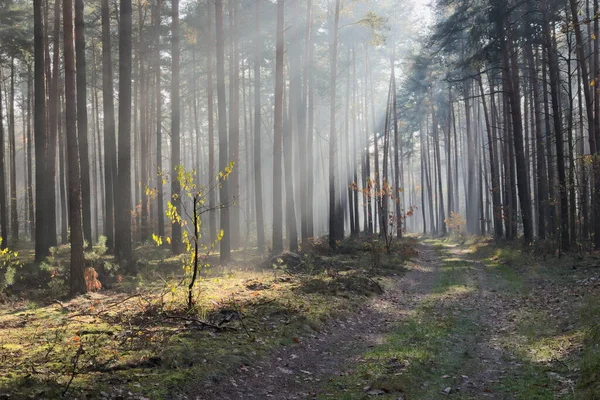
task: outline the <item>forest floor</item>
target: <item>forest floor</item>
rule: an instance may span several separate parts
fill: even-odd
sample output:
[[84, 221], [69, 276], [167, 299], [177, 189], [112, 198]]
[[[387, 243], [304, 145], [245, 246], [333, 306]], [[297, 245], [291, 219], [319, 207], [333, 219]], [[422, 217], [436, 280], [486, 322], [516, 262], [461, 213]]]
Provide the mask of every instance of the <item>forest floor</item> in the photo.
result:
[[328, 325], [327, 329], [311, 340], [278, 349], [266, 359], [249, 367], [244, 366], [219, 384], [205, 383], [198, 393], [197, 399], [307, 399], [444, 399], [448, 397], [458, 399], [600, 399], [600, 301], [600, 272], [597, 258], [592, 256], [577, 260], [568, 257], [536, 261], [526, 253], [512, 247], [496, 247], [485, 241], [463, 244], [425, 239], [418, 247], [419, 256], [407, 264], [408, 273], [394, 279], [384, 295], [372, 299], [355, 313]]
[[[599, 399], [600, 395], [600, 255], [536, 258], [516, 245], [496, 245], [485, 239], [443, 240], [407, 238], [396, 244], [389, 255], [373, 239], [345, 240], [337, 253], [331, 254], [321, 242], [302, 253], [264, 260], [251, 251], [237, 252], [231, 265], [205, 271], [196, 291], [197, 302], [192, 310], [185, 309], [185, 289], [181, 284], [181, 263], [164, 249], [148, 246], [137, 249], [140, 273], [134, 278], [119, 276], [113, 287], [73, 299], [61, 298], [64, 288], [56, 277], [41, 288], [8, 296], [0, 307], [0, 398], [157, 399], [439, 399]], [[59, 275], [69, 249], [58, 249], [46, 268]], [[97, 265], [103, 256], [88, 255]], [[24, 250], [19, 257], [31, 257]]]

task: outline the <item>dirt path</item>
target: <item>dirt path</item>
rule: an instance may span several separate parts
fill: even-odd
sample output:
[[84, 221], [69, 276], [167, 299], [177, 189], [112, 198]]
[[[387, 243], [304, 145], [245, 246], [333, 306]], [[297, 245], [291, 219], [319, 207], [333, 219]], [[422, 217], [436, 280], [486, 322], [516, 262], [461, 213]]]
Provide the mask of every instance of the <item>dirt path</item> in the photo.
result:
[[419, 244], [419, 256], [407, 266], [409, 270], [405, 275], [396, 279], [393, 287], [387, 290], [385, 294], [372, 300], [355, 314], [346, 319], [333, 322], [326, 330], [310, 337], [301, 338], [299, 344], [281, 348], [265, 360], [249, 367], [241, 367], [235, 375], [216, 384], [206, 384], [196, 398], [201, 399], [260, 399], [271, 398], [285, 400], [312, 398], [320, 394], [318, 388], [332, 376], [337, 376], [351, 370], [354, 363], [370, 348], [384, 341], [387, 331], [406, 315], [415, 309], [431, 291], [435, 283], [440, 259], [433, 247], [426, 244]]
[[488, 261], [478, 259], [466, 247], [431, 241], [419, 245], [419, 256], [409, 265], [406, 275], [397, 278], [385, 294], [374, 299], [348, 318], [331, 323], [326, 331], [300, 339], [299, 344], [280, 348], [269, 357], [252, 366], [240, 368], [235, 374], [218, 383], [206, 383], [197, 398], [202, 399], [384, 399], [388, 400], [453, 399], [548, 399], [565, 396], [573, 391], [575, 378], [572, 369], [558, 356], [574, 346], [542, 304], [547, 292], [535, 293], [517, 269], [501, 264], [490, 266]]

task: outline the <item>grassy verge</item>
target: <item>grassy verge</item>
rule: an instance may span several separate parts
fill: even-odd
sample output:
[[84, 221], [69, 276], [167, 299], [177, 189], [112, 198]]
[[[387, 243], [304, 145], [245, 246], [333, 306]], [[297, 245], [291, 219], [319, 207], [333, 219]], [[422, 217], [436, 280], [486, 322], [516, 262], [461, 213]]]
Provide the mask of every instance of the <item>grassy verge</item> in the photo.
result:
[[509, 370], [507, 376], [494, 388], [518, 399], [548, 399], [553, 398], [576, 399], [600, 399], [600, 318], [599, 287], [593, 283], [598, 277], [596, 270], [589, 265], [590, 258], [575, 257], [569, 254], [559, 258], [553, 256], [535, 257], [530, 250], [511, 244], [496, 245], [486, 241], [477, 241], [470, 246], [473, 255], [484, 262], [491, 286], [500, 293], [513, 309], [508, 316], [508, 330], [502, 337], [502, 345], [514, 367]]
[[[316, 335], [331, 318], [351, 312], [386, 285], [388, 274], [403, 274], [402, 264], [409, 255], [413, 242], [403, 241], [392, 255], [376, 254], [371, 242], [361, 240], [342, 244], [343, 253], [331, 254], [315, 249], [298, 257], [276, 262], [278, 269], [249, 252], [236, 252], [232, 266], [206, 271], [197, 287], [197, 301], [193, 311], [185, 308], [186, 292], [181, 280], [179, 261], [160, 249], [149, 247], [138, 249], [141, 270], [136, 278], [121, 278], [111, 290], [104, 290], [69, 300], [61, 298], [62, 283], [37, 291], [35, 302], [12, 296], [0, 307], [0, 393], [16, 398], [57, 398], [67, 391], [67, 398], [167, 398], [186, 393], [193, 386], [224, 377], [233, 369], [248, 364], [277, 347], [304, 340], [307, 336]], [[52, 265], [64, 263], [60, 253]]]

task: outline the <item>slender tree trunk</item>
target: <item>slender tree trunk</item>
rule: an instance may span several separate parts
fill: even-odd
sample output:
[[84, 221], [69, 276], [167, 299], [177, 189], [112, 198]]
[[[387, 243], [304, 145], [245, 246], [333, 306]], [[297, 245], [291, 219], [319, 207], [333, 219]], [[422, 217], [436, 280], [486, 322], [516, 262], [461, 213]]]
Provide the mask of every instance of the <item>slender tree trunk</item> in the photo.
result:
[[478, 81], [484, 110], [484, 114], [487, 126], [488, 144], [492, 185], [491, 191], [492, 191], [493, 212], [494, 224], [494, 236], [497, 240], [501, 238], [503, 233], [502, 225], [500, 191], [501, 191], [500, 184], [499, 174], [497, 169], [498, 165], [496, 161], [496, 156], [497, 152], [494, 138], [492, 132], [492, 125], [488, 111], [485, 95], [481, 77]]
[[114, 208], [115, 199], [117, 172], [115, 125], [112, 59], [109, 0], [103, 0], [101, 9], [102, 19], [102, 44], [103, 66], [103, 107], [104, 121], [103, 125], [104, 147], [105, 208], [105, 214], [104, 231], [107, 238], [107, 248], [111, 251], [115, 249], [115, 206]]
[[[157, 170], [156, 179], [156, 185], [158, 190], [157, 197], [158, 231], [159, 236], [163, 237], [165, 233], [164, 198], [164, 180], [162, 164], [162, 116], [161, 67], [160, 44], [160, 29], [162, 0], [157, 0], [153, 21], [153, 25], [155, 28], [155, 35], [154, 40], [155, 44], [154, 65], [155, 70], [156, 98], [156, 166]], [[215, 237], [210, 238], [214, 240]]]
[[[208, 15], [209, 13], [207, 28], [208, 32], [207, 61], [207, 99], [208, 103], [207, 107], [208, 119], [208, 181], [211, 182], [216, 178], [215, 164], [214, 123], [214, 110], [213, 57], [213, 49], [214, 39], [212, 26], [213, 10], [213, 2], [208, 2]], [[210, 241], [213, 243], [217, 236], [216, 207], [217, 203], [215, 190], [209, 191], [209, 207], [211, 211], [209, 213], [209, 233]]]
[[[357, 94], [358, 88], [356, 70], [356, 58], [355, 49], [353, 45], [352, 50], [352, 74], [353, 78], [352, 103], [352, 110], [353, 114], [352, 119], [352, 125], [353, 146], [351, 155], [352, 159], [351, 159], [353, 174], [353, 198], [355, 226], [354, 236], [358, 236], [360, 232], [360, 225], [358, 197], [358, 166], [359, 160], [357, 160], [357, 152], [359, 148], [358, 143], [358, 138], [357, 121], [360, 107], [359, 107]], [[364, 219], [366, 222], [366, 214]], [[364, 201], [363, 203], [363, 210], [364, 208]]]
[[283, 117], [284, 75], [283, 71], [284, 65], [284, 0], [277, 0], [277, 28], [276, 51], [275, 82], [274, 148], [273, 153], [273, 239], [272, 245], [274, 254], [280, 253], [283, 249], [283, 234], [282, 221], [283, 217], [282, 202], [282, 152], [283, 130]]
[[[34, 122], [36, 173], [36, 199], [35, 256], [36, 262], [41, 262], [49, 253], [49, 247], [47, 233], [47, 216], [46, 201], [48, 197], [49, 184], [46, 172], [47, 131], [46, 120], [46, 79], [44, 45], [43, 0], [34, 0], [34, 87], [35, 117]], [[0, 223], [3, 237], [7, 236], [7, 217], [3, 216]], [[6, 206], [0, 208], [0, 214], [5, 214]], [[5, 168], [3, 167], [1, 173], [3, 181]], [[6, 240], [3, 240], [3, 245], [6, 245]], [[3, 183], [1, 188], [6, 188]], [[3, 200], [6, 196], [1, 196]]]
[[0, 84], [0, 249], [5, 249], [8, 245], [8, 218], [6, 198], [5, 152], [5, 139], [4, 122], [2, 110], [2, 89]]
[[[217, 82], [219, 141], [219, 168], [222, 173], [228, 167], [229, 161], [226, 106], [225, 89], [224, 54], [223, 11], [223, 0], [216, 0], [216, 13], [217, 67]], [[220, 244], [220, 263], [229, 262], [231, 249], [231, 238], [229, 214], [227, 207], [229, 200], [229, 185], [226, 179], [221, 184], [220, 190], [221, 228], [224, 234]]]
[[568, 251], [570, 247], [569, 228], [569, 221], [568, 198], [564, 156], [563, 130], [560, 110], [559, 109], [559, 85], [558, 60], [552, 46], [551, 35], [549, 27], [550, 22], [549, 20], [546, 0], [542, 0], [541, 4], [543, 19], [543, 29], [549, 62], [550, 84], [552, 103], [552, 107], [557, 156], [557, 166], [560, 202], [560, 233], [562, 250]]
[[78, 149], [77, 124], [76, 85], [75, 56], [73, 46], [73, 7], [72, 0], [64, 0], [63, 9], [64, 39], [65, 93], [66, 111], [66, 130], [69, 178], [69, 213], [71, 250], [70, 267], [70, 295], [75, 295], [86, 292], [86, 284], [84, 276], [84, 238], [82, 220], [82, 210], [81, 187]]
[[147, 189], [149, 176], [148, 171], [148, 162], [150, 153], [148, 123], [150, 120], [150, 111], [148, 97], [149, 99], [148, 81], [146, 75], [146, 61], [148, 44], [144, 34], [144, 24], [145, 2], [138, 0], [139, 39], [140, 43], [139, 65], [140, 73], [140, 95], [141, 109], [140, 128], [141, 150], [140, 164], [141, 174], [141, 241], [145, 242], [150, 238], [149, 215], [149, 201]]
[[509, 89], [508, 95], [510, 99], [511, 113], [513, 125], [513, 132], [514, 146], [517, 168], [517, 179], [519, 200], [521, 206], [523, 227], [524, 231], [524, 241], [526, 245], [533, 240], [531, 197], [527, 181], [524, 149], [523, 144], [521, 110], [520, 105], [520, 94], [518, 80], [517, 54], [514, 48], [510, 49], [510, 63], [509, 60], [509, 46], [514, 47], [509, 35], [508, 44], [504, 34], [504, 12], [502, 9], [498, 18], [498, 31], [501, 36], [501, 41], [504, 54], [504, 62], [505, 68], [512, 68], [506, 75], [508, 79], [507, 85]]
[[283, 137], [284, 155], [284, 168], [285, 176], [284, 181], [286, 196], [285, 195], [286, 211], [286, 231], [289, 242], [289, 250], [293, 252], [297, 251], [298, 247], [297, 224], [295, 212], [294, 187], [293, 166], [293, 145], [294, 135], [296, 128], [295, 122], [296, 122], [295, 112], [296, 104], [294, 100], [296, 95], [292, 89], [292, 84], [288, 96], [290, 101], [289, 106], [289, 112], [286, 119], [284, 116], [285, 125]]
[[[64, 104], [64, 91], [60, 89], [58, 107], [58, 119], [57, 130], [59, 138], [60, 156], [60, 169], [59, 184], [60, 194], [61, 232], [61, 243], [64, 244], [68, 243], [68, 216], [69, 212], [67, 196], [68, 176], [68, 172], [66, 146], [66, 132], [62, 129], [65, 125], [62, 104]], [[64, 81], [60, 83], [63, 88], [64, 86]]]
[[[171, 202], [177, 211], [178, 215], [182, 216], [181, 197], [181, 184], [178, 178], [179, 174], [179, 168], [183, 168], [181, 161], [181, 136], [180, 131], [181, 127], [180, 100], [180, 40], [179, 17], [179, 0], [173, 0], [171, 9], [172, 13], [172, 20], [171, 59], [172, 63], [171, 68], [172, 75], [171, 84], [171, 175], [172, 189]], [[182, 227], [179, 221], [172, 222], [172, 234], [171, 249], [173, 254], [181, 254]]]
[[75, 0], [75, 36], [77, 88], [77, 126], [79, 150], [81, 174], [83, 223], [84, 239], [87, 243], [90, 249], [92, 245], [91, 203], [90, 169], [89, 165], [88, 132], [87, 99], [86, 74], [86, 65], [85, 52], [86, 48], [85, 41], [84, 6], [83, 0]]
[[257, 245], [259, 253], [263, 253], [265, 246], [264, 219], [263, 212], [262, 172], [261, 121], [261, 77], [262, 45], [260, 7], [261, 0], [256, 0], [255, 19], [256, 23], [255, 40], [254, 80], [255, 85], [254, 90], [254, 172], [255, 194], [256, 216], [257, 238]]
[[132, 63], [132, 4], [130, 0], [120, 0], [119, 39], [119, 107], [118, 112], [119, 116], [118, 139], [118, 191], [115, 197], [119, 199], [119, 205], [116, 209], [117, 232], [117, 258], [126, 265], [127, 272], [135, 273], [135, 265], [132, 261], [131, 212], [131, 119], [132, 115], [131, 111], [132, 97], [131, 85]]
[[239, 112], [240, 106], [239, 91], [239, 76], [240, 72], [239, 63], [239, 54], [238, 43], [239, 39], [238, 24], [239, 2], [228, 2], [230, 13], [230, 46], [231, 50], [230, 61], [230, 90], [231, 96], [229, 106], [229, 147], [230, 157], [229, 161], [233, 162], [235, 166], [229, 178], [231, 197], [234, 202], [230, 207], [230, 223], [231, 246], [235, 249], [239, 248], [240, 242], [240, 172], [241, 168], [239, 150], [240, 152], [240, 123]]
[[[307, 75], [307, 81], [308, 89], [307, 98], [308, 116], [307, 139], [307, 145], [306, 149], [307, 159], [306, 205], [307, 237], [314, 237], [314, 174], [314, 151], [313, 147], [314, 137], [314, 91], [315, 81], [312, 68], [314, 52], [313, 37], [312, 28], [308, 37], [309, 39], [306, 45], [308, 46]], [[312, 0], [309, 0], [308, 7], [310, 13], [312, 8]], [[307, 23], [312, 24], [312, 15], [311, 17]]]
[[[394, 168], [395, 172], [394, 183], [394, 192], [392, 198], [395, 204], [396, 230], [397, 238], [402, 238], [402, 220], [400, 199], [401, 194], [400, 187], [400, 178], [401, 174], [399, 157], [400, 149], [400, 143], [398, 127], [398, 121], [397, 117], [398, 113], [397, 106], [397, 93], [396, 86], [395, 63], [394, 57], [392, 57], [392, 114], [394, 134]], [[441, 186], [441, 179], [440, 184]]]
[[11, 229], [11, 241], [16, 245], [19, 241], [19, 226], [17, 193], [16, 154], [16, 140], [15, 117], [15, 74], [14, 57], [11, 58], [10, 73], [10, 98], [8, 114], [9, 122], [9, 144], [10, 166], [10, 209], [11, 221], [10, 225]]
[[435, 143], [435, 151], [437, 163], [437, 181], [438, 185], [439, 205], [439, 216], [440, 234], [444, 237], [447, 233], [444, 211], [444, 199], [442, 183], [441, 160], [441, 154], [439, 140], [439, 128], [437, 120], [437, 114], [435, 108], [432, 107], [433, 130]]
[[[27, 179], [28, 183], [27, 187], [28, 207], [28, 218], [30, 222], [29, 228], [29, 232], [31, 240], [35, 240], [35, 222], [33, 188], [34, 184], [32, 175], [33, 171], [32, 164], [32, 144], [33, 140], [31, 126], [32, 115], [31, 114], [32, 102], [31, 98], [33, 93], [32, 80], [32, 67], [31, 63], [28, 63], [27, 68], [28, 72], [27, 73]], [[0, 169], [4, 170], [3, 166], [0, 164]], [[1, 142], [0, 144], [0, 148], [3, 148]], [[0, 186], [4, 186], [0, 181]], [[0, 191], [0, 196], [2, 196], [2, 191]], [[0, 163], [4, 163], [2, 159]], [[4, 158], [1, 155], [0, 158]]]
[[[301, 98], [299, 106], [298, 127], [299, 159], [299, 172], [300, 188], [303, 193], [307, 193], [308, 187], [308, 180], [312, 179], [308, 174], [308, 167], [307, 162], [310, 155], [307, 156], [308, 136], [313, 134], [311, 131], [307, 131], [307, 114], [309, 83], [309, 74], [311, 74], [312, 34], [312, 0], [307, 0], [304, 59], [302, 75], [303, 79]], [[312, 198], [304, 197], [301, 201], [301, 207], [300, 211], [301, 221], [301, 235], [302, 243], [306, 243], [309, 237], [309, 202], [312, 208]]]
[[[337, 66], [338, 27], [339, 26], [340, 0], [335, 1], [334, 23], [332, 33], [332, 42], [330, 50], [331, 63], [330, 82], [330, 121], [329, 144], [329, 237], [329, 245], [331, 249], [336, 249], [336, 242], [340, 236], [338, 232], [340, 228], [337, 226], [336, 209], [335, 170], [335, 158], [337, 149], [335, 116], [336, 102]], [[341, 235], [343, 238], [343, 230]]]

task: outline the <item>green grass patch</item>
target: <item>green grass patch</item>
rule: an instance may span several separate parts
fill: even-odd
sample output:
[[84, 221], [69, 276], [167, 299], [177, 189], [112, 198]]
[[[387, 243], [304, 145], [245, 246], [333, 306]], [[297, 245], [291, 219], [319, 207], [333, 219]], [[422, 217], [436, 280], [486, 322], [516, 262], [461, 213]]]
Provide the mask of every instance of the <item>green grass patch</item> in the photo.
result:
[[[460, 301], [462, 297], [476, 290], [476, 282], [469, 278], [470, 263], [449, 258], [441, 268], [433, 292], [402, 322], [395, 327], [382, 343], [360, 357], [356, 367], [328, 383], [321, 398], [352, 399], [363, 399], [371, 398], [370, 392], [382, 394], [376, 398], [389, 399], [397, 399], [401, 393], [410, 399], [440, 399], [448, 397], [441, 391], [448, 386], [452, 387], [459, 383], [462, 375], [469, 375], [472, 371], [473, 365], [472, 350], [481, 332], [472, 314], [462, 310]], [[444, 245], [440, 244], [437, 249], [444, 254]]]

